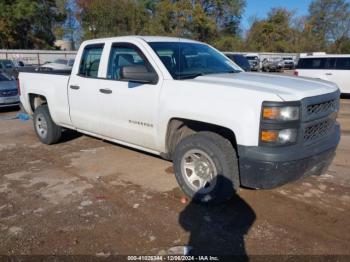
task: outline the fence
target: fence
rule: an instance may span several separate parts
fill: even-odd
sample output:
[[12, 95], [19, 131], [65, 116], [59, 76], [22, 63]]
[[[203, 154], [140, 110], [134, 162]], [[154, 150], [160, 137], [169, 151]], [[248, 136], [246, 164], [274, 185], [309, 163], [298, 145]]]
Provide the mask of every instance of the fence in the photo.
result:
[[64, 51], [42, 50], [8, 50], [0, 49], [0, 59], [8, 59], [16, 61], [21, 61], [29, 65], [40, 65], [46, 63], [44, 62], [52, 61], [56, 59], [63, 58], [67, 59], [71, 58], [75, 58], [76, 52], [77, 51]]
[[298, 60], [300, 55], [299, 53], [281, 53], [263, 52], [227, 52], [223, 52], [226, 53], [231, 53], [247, 55], [252, 54], [257, 54], [259, 57], [261, 61], [266, 58], [277, 57], [281, 58], [284, 57], [291, 57], [295, 60]]

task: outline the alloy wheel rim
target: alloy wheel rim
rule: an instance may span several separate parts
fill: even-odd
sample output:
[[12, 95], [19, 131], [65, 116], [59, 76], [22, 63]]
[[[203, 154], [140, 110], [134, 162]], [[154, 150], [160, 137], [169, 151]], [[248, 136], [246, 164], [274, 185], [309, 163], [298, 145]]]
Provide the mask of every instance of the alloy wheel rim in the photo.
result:
[[46, 138], [47, 134], [47, 130], [48, 130], [47, 126], [47, 122], [43, 115], [42, 114], [38, 114], [36, 117], [36, 128], [37, 132], [41, 138]]
[[217, 171], [216, 167], [213, 160], [208, 154], [203, 151], [198, 149], [188, 151], [182, 158], [181, 163], [181, 170], [183, 178], [186, 184], [193, 190], [198, 193], [205, 194], [211, 192], [216, 185]]

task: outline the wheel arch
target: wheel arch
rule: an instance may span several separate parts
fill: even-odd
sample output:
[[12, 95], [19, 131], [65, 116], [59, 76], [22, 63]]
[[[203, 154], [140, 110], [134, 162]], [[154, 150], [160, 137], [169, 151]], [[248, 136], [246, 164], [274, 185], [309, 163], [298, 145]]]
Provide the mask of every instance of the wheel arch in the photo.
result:
[[165, 147], [166, 153], [165, 151], [164, 157], [168, 159], [172, 159], [173, 153], [177, 145], [181, 140], [190, 135], [202, 131], [207, 131], [216, 133], [220, 135], [229, 140], [233, 147], [237, 150], [237, 141], [236, 136], [234, 131], [229, 128], [224, 126], [206, 122], [184, 118], [180, 118], [174, 117], [169, 120], [167, 126], [165, 140]]
[[34, 112], [37, 107], [44, 104], [48, 104], [48, 102], [46, 96], [44, 95], [34, 93], [30, 93], [28, 94], [29, 98], [29, 103], [31, 111]]

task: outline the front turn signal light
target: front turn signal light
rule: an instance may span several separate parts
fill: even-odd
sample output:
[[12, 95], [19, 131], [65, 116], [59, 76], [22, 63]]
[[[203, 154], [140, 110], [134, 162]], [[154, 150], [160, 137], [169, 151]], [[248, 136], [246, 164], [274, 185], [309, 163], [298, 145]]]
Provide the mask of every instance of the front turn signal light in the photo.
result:
[[260, 141], [264, 143], [279, 145], [291, 144], [296, 142], [297, 138], [297, 134], [298, 130], [294, 128], [290, 129], [274, 130], [262, 130], [261, 133], [260, 137]]
[[278, 137], [278, 131], [262, 131], [261, 134], [261, 141], [264, 142], [273, 142], [277, 141]]

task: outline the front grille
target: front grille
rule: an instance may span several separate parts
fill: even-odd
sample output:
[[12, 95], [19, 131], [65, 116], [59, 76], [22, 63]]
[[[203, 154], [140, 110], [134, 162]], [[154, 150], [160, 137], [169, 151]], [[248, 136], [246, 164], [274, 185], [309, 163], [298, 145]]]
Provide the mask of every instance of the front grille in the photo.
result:
[[302, 120], [300, 133], [301, 135], [300, 139], [300, 143], [306, 145], [310, 145], [314, 143], [317, 143], [324, 139], [327, 139], [331, 133], [335, 130], [337, 113], [339, 109], [340, 105], [340, 94], [339, 90], [333, 92], [322, 95], [304, 98], [301, 102], [302, 106]]
[[334, 99], [332, 100], [331, 100], [315, 104], [308, 105], [307, 108], [307, 113], [309, 118], [312, 118], [319, 115], [323, 115], [328, 113], [336, 111], [338, 108], [338, 100]]
[[326, 119], [326, 120], [310, 126], [306, 127], [304, 131], [304, 142], [307, 143], [308, 143], [323, 137], [329, 134], [331, 131], [334, 125], [335, 121], [335, 119], [330, 118]]
[[18, 94], [18, 90], [16, 89], [14, 90], [1, 90], [0, 93], [0, 97], [5, 97], [16, 96]]

